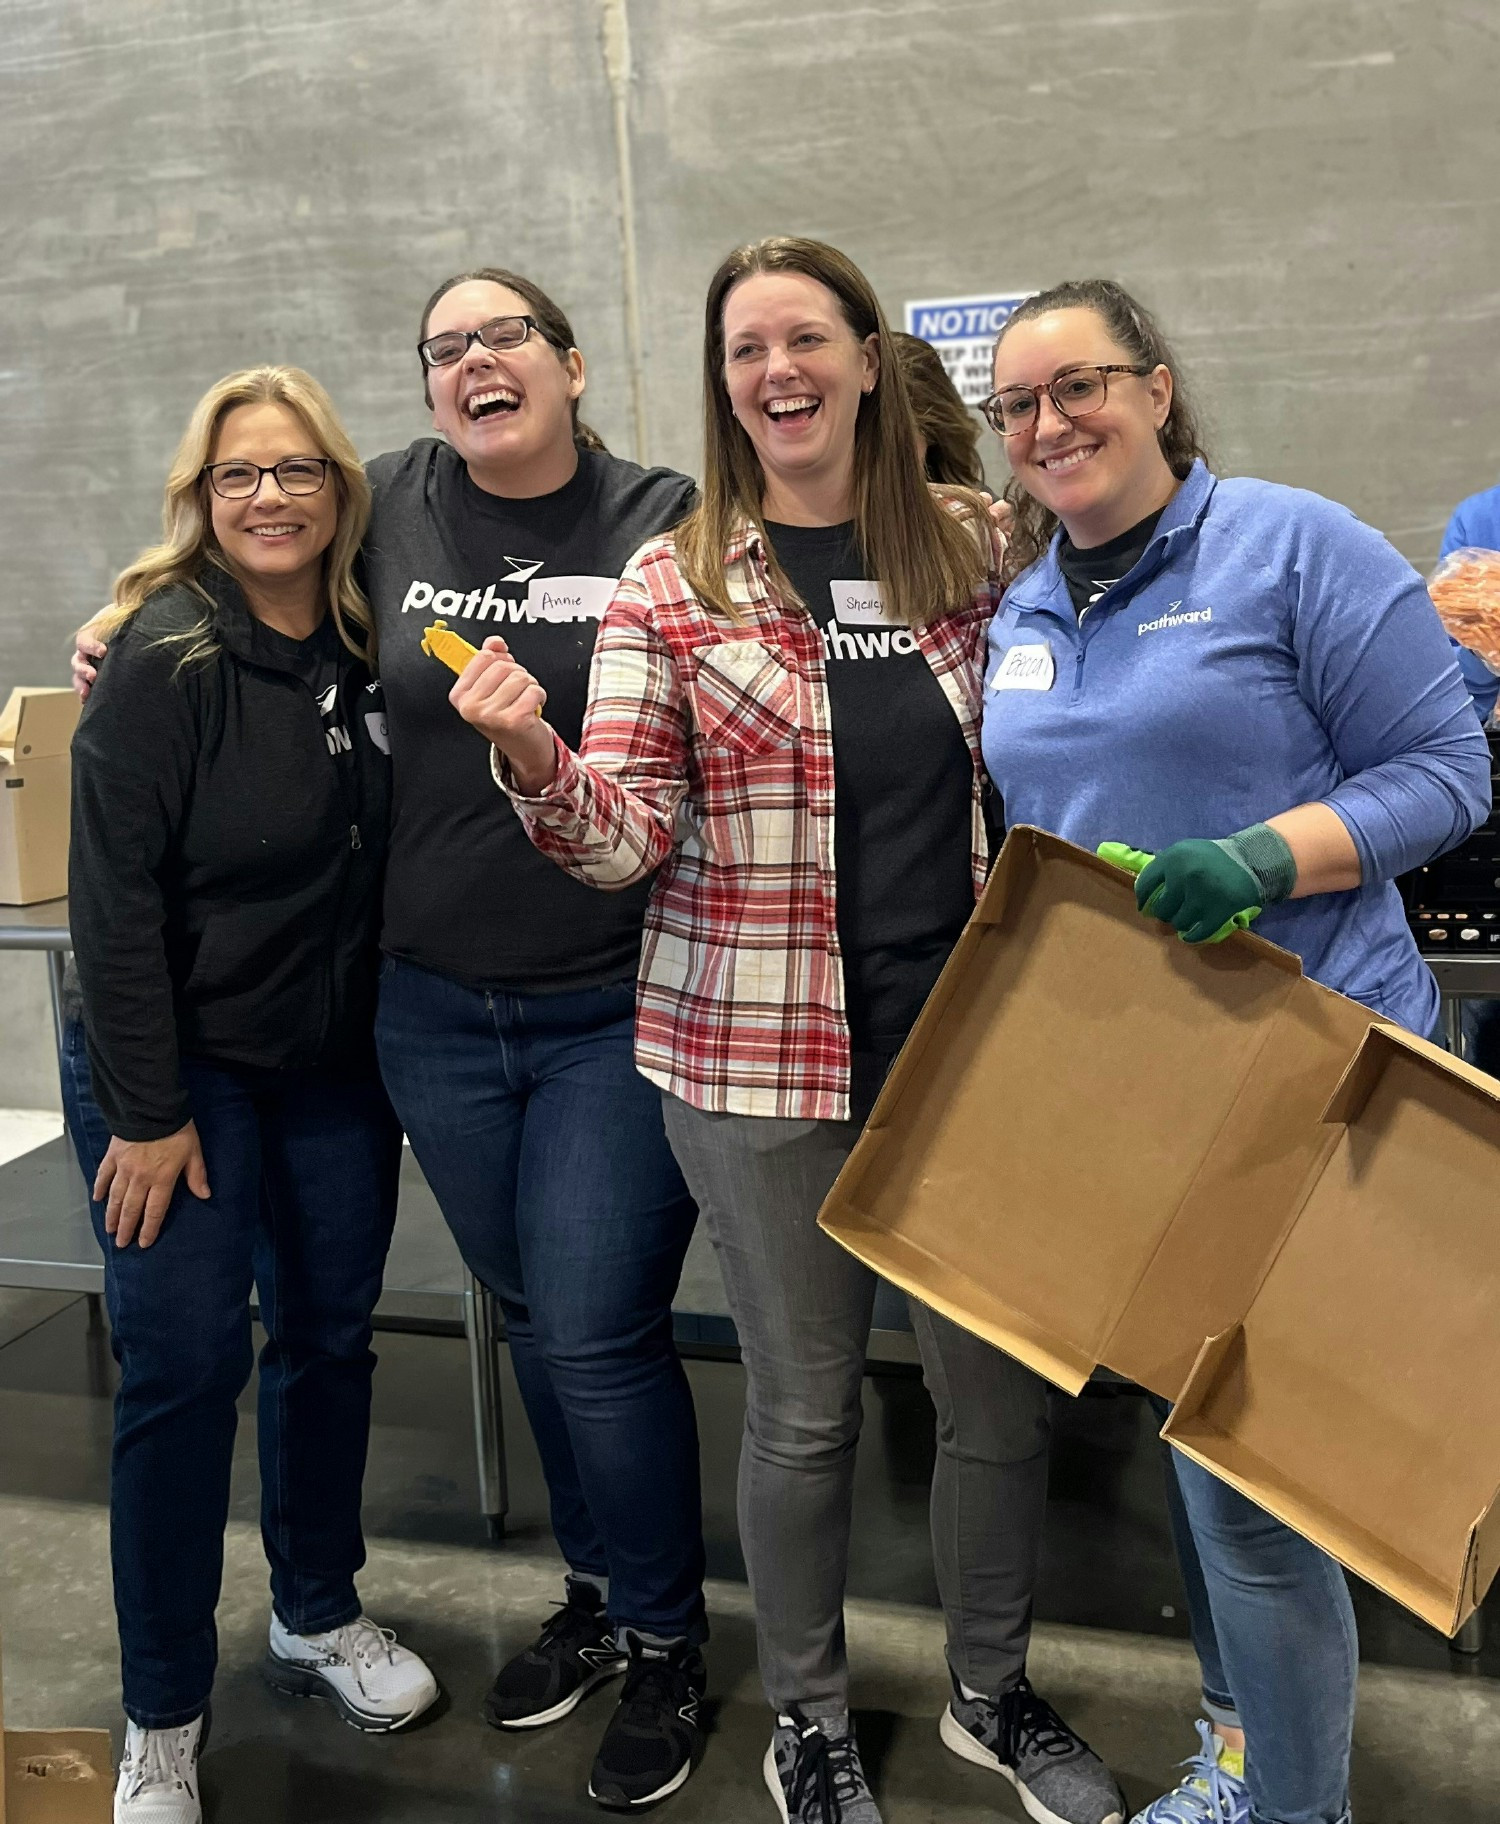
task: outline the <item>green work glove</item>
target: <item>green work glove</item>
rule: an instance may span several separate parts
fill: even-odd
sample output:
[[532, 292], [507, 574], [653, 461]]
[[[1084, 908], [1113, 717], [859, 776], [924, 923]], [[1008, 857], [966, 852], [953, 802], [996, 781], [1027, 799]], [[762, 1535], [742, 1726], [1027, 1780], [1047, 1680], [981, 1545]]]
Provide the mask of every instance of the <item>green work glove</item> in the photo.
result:
[[1193, 944], [1220, 943], [1235, 930], [1245, 930], [1266, 905], [1287, 898], [1297, 882], [1296, 864], [1289, 847], [1276, 831], [1263, 823], [1221, 840], [1189, 839], [1172, 845], [1156, 857], [1115, 842], [1101, 845], [1098, 852], [1106, 860], [1136, 874], [1136, 904], [1143, 913], [1171, 924], [1183, 940]]

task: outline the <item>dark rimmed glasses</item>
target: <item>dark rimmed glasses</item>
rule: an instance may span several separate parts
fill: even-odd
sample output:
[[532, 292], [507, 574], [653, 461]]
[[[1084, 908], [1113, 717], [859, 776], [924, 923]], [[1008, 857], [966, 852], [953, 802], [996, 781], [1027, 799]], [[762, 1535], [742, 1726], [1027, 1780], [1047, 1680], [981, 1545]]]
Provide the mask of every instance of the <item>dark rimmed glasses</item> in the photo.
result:
[[288, 496], [306, 496], [319, 492], [325, 484], [331, 458], [288, 457], [273, 465], [263, 466], [244, 461], [229, 461], [206, 465], [203, 471], [215, 493], [226, 499], [248, 499], [258, 493], [265, 475], [273, 474], [281, 491]]
[[503, 352], [519, 348], [533, 332], [556, 347], [561, 347], [535, 317], [528, 314], [501, 316], [490, 320], [471, 330], [450, 330], [433, 335], [418, 344], [418, 352], [424, 367], [429, 370], [454, 364], [463, 358], [476, 340], [492, 352]]
[[1154, 370], [1150, 366], [1138, 364], [1077, 365], [1061, 372], [1042, 388], [1019, 386], [1005, 388], [992, 393], [980, 403], [979, 410], [998, 435], [1009, 438], [1035, 428], [1039, 412], [1039, 395], [1045, 392], [1060, 415], [1071, 421], [1099, 411], [1107, 400], [1109, 375], [1120, 373], [1142, 378]]

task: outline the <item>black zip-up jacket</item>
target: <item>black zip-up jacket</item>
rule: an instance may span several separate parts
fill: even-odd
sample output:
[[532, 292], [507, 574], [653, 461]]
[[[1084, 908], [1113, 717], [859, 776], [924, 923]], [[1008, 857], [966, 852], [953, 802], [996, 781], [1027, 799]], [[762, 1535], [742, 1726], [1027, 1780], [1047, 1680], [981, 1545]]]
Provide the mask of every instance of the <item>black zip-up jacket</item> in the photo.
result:
[[388, 837], [390, 786], [383, 699], [367, 668], [337, 642], [337, 698], [353, 752], [334, 760], [314, 692], [288, 663], [284, 645], [252, 616], [237, 585], [223, 571], [207, 566], [200, 579], [213, 598], [214, 655], [185, 663], [178, 636], [203, 620], [204, 600], [180, 585], [161, 590], [112, 641], [74, 737], [69, 910], [95, 1094], [113, 1134], [128, 1141], [158, 1138], [179, 1130], [192, 1115], [178, 1066], [183, 1055], [244, 1067], [371, 1066], [381, 879]]

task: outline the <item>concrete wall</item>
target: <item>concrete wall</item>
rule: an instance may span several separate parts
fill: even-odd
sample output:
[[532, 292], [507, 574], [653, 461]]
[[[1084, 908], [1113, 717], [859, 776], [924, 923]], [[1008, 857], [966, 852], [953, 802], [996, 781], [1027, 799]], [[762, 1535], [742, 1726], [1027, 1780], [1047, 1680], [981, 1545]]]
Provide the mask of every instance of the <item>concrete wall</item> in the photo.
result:
[[[1094, 271], [1118, 275], [1158, 308], [1197, 381], [1223, 468], [1296, 482], [1345, 499], [1425, 566], [1451, 504], [1500, 475], [1500, 223], [1495, 98], [1500, 91], [1500, 11], [1488, 0], [832, 0], [814, 8], [779, 0], [478, 0], [0, 0], [0, 685], [61, 679], [68, 633], [155, 527], [162, 474], [189, 405], [211, 378], [249, 360], [297, 360], [324, 378], [370, 454], [424, 429], [413, 343], [419, 309], [434, 281], [469, 263], [496, 261], [534, 273], [567, 306], [591, 365], [588, 415], [619, 450], [692, 469], [698, 448], [697, 348], [703, 286], [718, 257], [740, 238], [793, 229], [833, 239], [865, 266], [895, 314], [906, 297], [1030, 287]], [[13, 968], [0, 969], [0, 1025], [14, 1054], [32, 1011]], [[46, 1100], [50, 1069], [37, 1049], [33, 1098], [0, 1077], [0, 1098]]]

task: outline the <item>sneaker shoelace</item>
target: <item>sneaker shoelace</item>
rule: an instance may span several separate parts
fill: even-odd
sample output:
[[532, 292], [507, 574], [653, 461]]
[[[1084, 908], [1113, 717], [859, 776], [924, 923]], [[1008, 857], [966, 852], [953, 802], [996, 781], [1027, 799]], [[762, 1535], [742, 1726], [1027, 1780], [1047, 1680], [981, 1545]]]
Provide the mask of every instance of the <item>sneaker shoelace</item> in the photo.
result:
[[553, 1605], [556, 1610], [542, 1626], [537, 1647], [558, 1643], [566, 1645], [587, 1645], [604, 1633], [604, 1622], [600, 1612], [573, 1601]]
[[818, 1805], [818, 1824], [841, 1824], [844, 1803], [854, 1803], [866, 1795], [853, 1735], [828, 1736], [817, 1723], [794, 1709], [787, 1711], [800, 1738], [787, 1789], [788, 1808], [799, 1816], [810, 1799]]
[[1061, 1758], [1076, 1753], [1083, 1745], [1050, 1704], [1040, 1697], [1023, 1677], [1014, 1690], [1003, 1695], [997, 1706], [1000, 1731], [999, 1756], [1004, 1763], [1014, 1767], [1024, 1750], [1029, 1750], [1055, 1758]]
[[1150, 1824], [1231, 1824], [1239, 1781], [1221, 1768], [1211, 1726], [1200, 1719], [1196, 1725], [1200, 1740], [1200, 1752], [1180, 1764], [1188, 1773], [1176, 1790], [1157, 1801], [1147, 1812]]
[[686, 1676], [671, 1658], [634, 1657], [622, 1687], [618, 1713], [622, 1721], [648, 1726], [662, 1710], [678, 1712], [684, 1700], [681, 1688]]
[[327, 1641], [331, 1657], [342, 1660], [350, 1669], [362, 1694], [368, 1695], [364, 1675], [376, 1669], [381, 1662], [394, 1664], [395, 1632], [379, 1626], [366, 1616], [362, 1616], [322, 1638]]
[[145, 1731], [141, 1755], [133, 1764], [130, 1798], [138, 1797], [154, 1788], [188, 1786], [192, 1775], [192, 1724], [177, 1729]]

